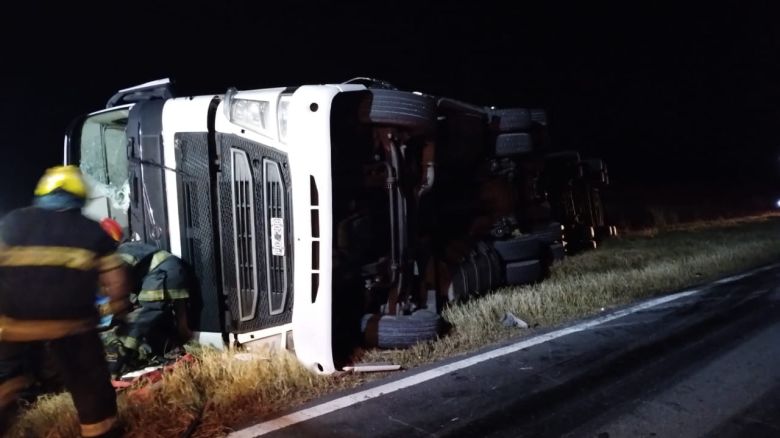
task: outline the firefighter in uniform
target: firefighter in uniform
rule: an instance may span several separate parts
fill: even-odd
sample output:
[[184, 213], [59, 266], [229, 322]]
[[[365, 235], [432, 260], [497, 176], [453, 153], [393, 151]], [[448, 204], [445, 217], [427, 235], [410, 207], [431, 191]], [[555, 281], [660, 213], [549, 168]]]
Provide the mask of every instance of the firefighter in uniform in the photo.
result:
[[0, 223], [0, 408], [5, 412], [14, 408], [19, 393], [30, 384], [29, 367], [33, 353], [48, 347], [66, 390], [71, 394], [81, 426], [81, 435], [85, 437], [101, 437], [118, 436], [116, 394], [111, 384], [103, 347], [96, 330], [98, 316], [94, 302], [97, 289], [108, 297], [114, 313], [120, 313], [127, 305], [128, 283], [124, 265], [115, 252], [116, 244], [101, 228], [99, 224], [83, 216], [80, 211], [88, 195], [80, 170], [74, 166], [58, 166], [47, 170], [36, 187], [33, 206], [12, 211]]
[[[118, 246], [117, 254], [129, 265], [131, 298], [133, 309], [119, 326], [113, 336], [104, 336], [109, 367], [114, 378], [126, 371], [148, 365], [151, 360], [162, 358], [168, 353], [183, 345], [192, 335], [188, 323], [187, 310], [190, 294], [189, 289], [190, 279], [189, 270], [182, 260], [168, 252], [142, 242], [125, 242]], [[123, 233], [121, 227], [110, 218], [100, 222], [103, 229], [117, 241], [121, 241]]]

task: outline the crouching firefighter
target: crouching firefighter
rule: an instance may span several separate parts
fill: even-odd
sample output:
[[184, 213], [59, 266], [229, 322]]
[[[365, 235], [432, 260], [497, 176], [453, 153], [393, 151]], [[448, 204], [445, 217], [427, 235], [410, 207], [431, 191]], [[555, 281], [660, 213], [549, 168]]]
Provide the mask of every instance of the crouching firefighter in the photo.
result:
[[[179, 351], [192, 335], [189, 327], [187, 310], [190, 296], [190, 275], [186, 265], [181, 259], [166, 251], [141, 242], [125, 242], [119, 245], [118, 255], [129, 266], [132, 310], [118, 325], [114, 333], [102, 337], [106, 347], [107, 358], [112, 376], [116, 378], [122, 373], [164, 361], [166, 355]], [[100, 224], [117, 242], [122, 240], [122, 230], [116, 222], [107, 218]]]
[[34, 358], [46, 357], [39, 351], [47, 349], [67, 391], [71, 394], [81, 425], [81, 435], [85, 437], [121, 436], [116, 423], [117, 416], [116, 393], [112, 387], [103, 347], [96, 329], [98, 316], [94, 303], [96, 289], [107, 296], [115, 313], [120, 313], [127, 306], [128, 282], [122, 261], [115, 253], [116, 243], [103, 231], [98, 223], [83, 216], [81, 210], [87, 197], [87, 190], [79, 169], [74, 166], [58, 166], [47, 170], [36, 187], [33, 206], [12, 211], [0, 223], [0, 406], [7, 415], [16, 407], [18, 395], [31, 384], [30, 367], [42, 366]]

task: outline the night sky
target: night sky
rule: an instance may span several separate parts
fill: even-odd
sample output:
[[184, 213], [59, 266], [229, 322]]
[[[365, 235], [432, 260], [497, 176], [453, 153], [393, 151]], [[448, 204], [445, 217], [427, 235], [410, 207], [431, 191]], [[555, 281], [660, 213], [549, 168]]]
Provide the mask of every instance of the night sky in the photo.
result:
[[66, 6], [37, 6], [27, 2], [15, 12], [6, 9], [0, 33], [2, 44], [0, 111], [4, 157], [0, 162], [0, 212], [27, 203], [41, 170], [61, 160], [62, 137], [68, 122], [78, 114], [100, 109], [117, 89], [164, 77], [174, 78], [181, 94], [223, 93], [229, 86], [246, 89], [342, 81], [357, 76], [379, 77], [403, 88], [451, 97], [482, 105], [547, 107], [554, 147], [606, 158], [614, 184], [630, 190], [677, 190], [692, 187], [716, 193], [724, 190], [780, 194], [780, 35], [771, 1], [739, 6], [669, 6], [584, 2], [577, 4], [546, 2], [388, 2], [370, 8], [361, 2], [280, 2], [276, 6], [249, 7], [234, 1], [199, 8], [194, 1], [185, 6], [145, 7], [133, 2], [108, 2], [99, 10], [76, 11]]

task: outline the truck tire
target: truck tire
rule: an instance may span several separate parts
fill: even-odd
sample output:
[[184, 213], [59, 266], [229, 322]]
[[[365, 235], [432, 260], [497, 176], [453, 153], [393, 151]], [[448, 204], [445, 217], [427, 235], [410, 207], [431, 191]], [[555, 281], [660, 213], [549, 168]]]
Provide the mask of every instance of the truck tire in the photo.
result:
[[448, 300], [451, 302], [464, 302], [469, 299], [470, 291], [470, 287], [469, 285], [475, 282], [469, 278], [473, 275], [473, 270], [467, 258], [465, 261], [460, 264], [455, 268], [451, 278], [451, 284], [450, 286], [452, 293]]
[[525, 261], [508, 263], [506, 266], [506, 285], [520, 285], [533, 283], [540, 279], [542, 271], [540, 260], [529, 260]]
[[499, 255], [494, 248], [484, 242], [480, 242], [477, 246], [477, 252], [480, 253], [483, 258], [487, 263], [487, 270], [488, 284], [487, 291], [493, 290], [501, 286], [503, 270], [502, 271], [503, 266]]
[[388, 349], [403, 349], [411, 347], [418, 343], [437, 339], [441, 333], [444, 326], [441, 316], [429, 310], [419, 310], [409, 315], [382, 315], [368, 314], [363, 317], [362, 328], [370, 339], [371, 334], [366, 332], [376, 327], [376, 347]]
[[479, 268], [476, 254], [472, 251], [461, 264], [462, 270], [464, 272], [465, 288], [465, 297], [473, 295], [477, 295], [479, 284]]
[[452, 295], [451, 300], [462, 302], [474, 296], [481, 296], [500, 286], [502, 279], [502, 264], [499, 256], [494, 249], [481, 241], [474, 250], [454, 270], [451, 281]]
[[406, 128], [416, 130], [427, 130], [433, 127], [436, 121], [436, 103], [433, 98], [403, 91], [380, 89], [371, 89], [372, 98], [370, 108], [365, 118], [367, 122], [379, 125], [385, 125]]
[[493, 242], [493, 247], [504, 262], [511, 262], [525, 260], [538, 259], [540, 254], [541, 248], [539, 239], [534, 235], [528, 235], [507, 240], [497, 241]]
[[507, 109], [501, 109], [489, 110], [489, 116], [493, 119], [492, 124], [495, 130], [500, 133], [512, 132], [528, 130], [531, 126], [532, 120], [531, 112], [525, 108], [511, 108]]
[[498, 157], [505, 157], [528, 154], [532, 152], [532, 140], [530, 134], [526, 133], [507, 133], [505, 134], [500, 134], [496, 137], [494, 153]]

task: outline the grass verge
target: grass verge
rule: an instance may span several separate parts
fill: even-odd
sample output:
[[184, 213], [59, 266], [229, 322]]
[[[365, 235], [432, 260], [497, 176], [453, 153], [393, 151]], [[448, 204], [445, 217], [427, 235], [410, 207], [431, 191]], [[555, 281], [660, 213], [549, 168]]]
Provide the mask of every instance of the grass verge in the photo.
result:
[[[600, 250], [569, 258], [552, 269], [551, 277], [537, 285], [501, 289], [492, 294], [445, 310], [445, 317], [453, 326], [453, 330], [439, 341], [421, 344], [407, 350], [365, 352], [362, 361], [389, 361], [409, 368], [480, 348], [492, 342], [533, 333], [534, 329], [521, 330], [504, 327], [500, 321], [506, 312], [511, 312], [536, 326], [547, 327], [641, 299], [704, 282], [780, 259], [780, 216], [767, 215], [742, 219], [679, 225], [666, 229], [639, 232], [606, 243]], [[229, 428], [253, 418], [261, 418], [328, 392], [357, 385], [379, 376], [344, 374], [327, 377], [316, 376], [301, 368], [293, 357], [284, 353], [262, 357], [201, 349], [198, 362], [172, 370], [152, 391], [132, 391], [120, 397], [120, 415], [131, 437], [157, 437], [180, 436], [209, 437], [225, 435]], [[62, 437], [78, 436], [77, 422], [69, 395], [62, 394], [42, 398], [17, 421], [9, 436], [39, 436]]]

